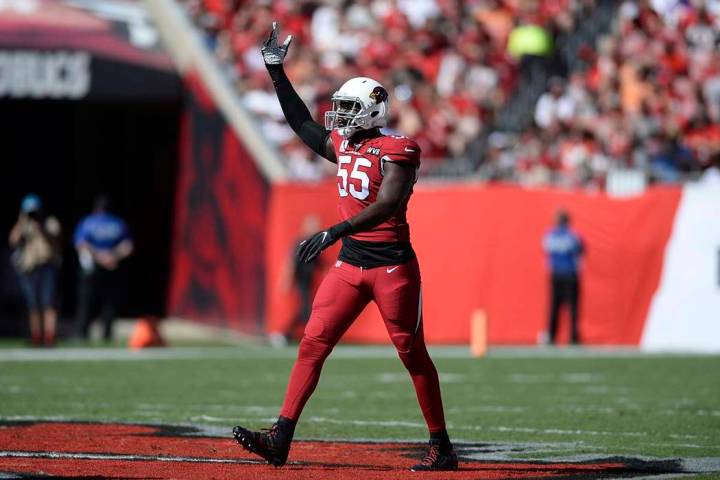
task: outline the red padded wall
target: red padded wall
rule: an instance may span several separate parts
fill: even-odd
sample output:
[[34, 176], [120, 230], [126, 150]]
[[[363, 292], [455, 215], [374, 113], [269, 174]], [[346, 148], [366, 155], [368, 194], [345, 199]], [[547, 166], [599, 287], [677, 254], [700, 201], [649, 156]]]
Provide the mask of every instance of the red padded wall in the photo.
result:
[[[581, 306], [581, 329], [584, 341], [595, 344], [638, 344], [651, 299], [659, 282], [664, 253], [681, 193], [680, 188], [656, 187], [639, 197], [628, 199], [613, 199], [601, 194], [552, 190], [529, 190], [518, 187], [446, 184], [441, 186], [418, 185], [410, 203], [409, 216], [412, 239], [422, 268], [425, 330], [428, 343], [468, 343], [470, 316], [474, 309], [484, 309], [488, 315], [488, 336], [490, 344], [534, 344], [545, 327], [547, 312], [548, 276], [541, 244], [543, 234], [551, 226], [557, 209], [568, 209], [573, 220], [573, 226], [584, 239], [588, 251], [583, 263]], [[337, 222], [335, 182], [318, 185], [285, 183], [273, 185], [267, 225], [266, 287], [267, 291], [267, 331], [284, 330], [296, 311], [297, 301], [281, 279], [305, 215], [318, 214], [325, 226]], [[367, 342], [387, 342], [387, 335], [375, 307], [371, 304], [344, 337], [346, 341]], [[323, 254], [325, 268], [334, 263], [336, 248]]]

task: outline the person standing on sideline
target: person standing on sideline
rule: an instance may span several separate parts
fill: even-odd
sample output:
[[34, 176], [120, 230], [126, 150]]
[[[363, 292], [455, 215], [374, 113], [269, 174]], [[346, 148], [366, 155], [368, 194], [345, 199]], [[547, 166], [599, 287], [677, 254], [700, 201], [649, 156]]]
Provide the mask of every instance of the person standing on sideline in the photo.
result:
[[580, 288], [579, 276], [580, 258], [584, 252], [584, 246], [582, 240], [570, 227], [570, 217], [566, 211], [561, 210], [557, 214], [556, 224], [544, 237], [543, 246], [547, 255], [551, 276], [551, 292], [548, 328], [548, 344], [555, 344], [560, 307], [565, 303], [569, 304], [571, 319], [571, 344], [580, 344], [578, 321], [579, 296]]
[[57, 276], [61, 261], [60, 237], [61, 226], [57, 218], [45, 215], [40, 198], [33, 194], [28, 194], [22, 201], [18, 219], [9, 236], [9, 244], [13, 250], [12, 262], [18, 274], [21, 288], [28, 308], [31, 340], [34, 345], [39, 345], [44, 342], [46, 346], [54, 345], [57, 320], [57, 311], [54, 304]]
[[108, 211], [109, 203], [107, 196], [101, 195], [96, 198], [92, 213], [81, 220], [74, 233], [74, 242], [81, 268], [79, 277], [77, 321], [82, 337], [88, 339], [89, 328], [97, 307], [100, 310], [104, 327], [104, 338], [107, 342], [112, 339], [112, 326], [117, 305], [118, 283], [118, 269], [123, 261], [132, 254], [134, 246], [127, 225], [122, 219]]
[[306, 325], [310, 317], [313, 297], [313, 287], [315, 278], [321, 265], [317, 258], [309, 262], [301, 261], [296, 253], [306, 238], [319, 230], [321, 226], [319, 218], [314, 215], [309, 215], [303, 219], [301, 237], [293, 244], [293, 248], [281, 274], [282, 290], [286, 292], [293, 290], [297, 294], [298, 302], [298, 307], [292, 318], [290, 325], [283, 331], [277, 331], [270, 333], [269, 338], [271, 345], [278, 347], [286, 346], [295, 336], [297, 329]]

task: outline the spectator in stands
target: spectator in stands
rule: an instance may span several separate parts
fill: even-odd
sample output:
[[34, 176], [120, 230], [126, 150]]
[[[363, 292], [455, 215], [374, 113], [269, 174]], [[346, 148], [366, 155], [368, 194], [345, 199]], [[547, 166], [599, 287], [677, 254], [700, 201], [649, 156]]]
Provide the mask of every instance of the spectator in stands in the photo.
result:
[[[610, 168], [629, 168], [645, 172], [651, 179], [669, 182], [678, 182], [694, 176], [720, 148], [720, 52], [714, 47], [720, 39], [720, 22], [716, 11], [698, 4], [682, 2], [627, 2], [623, 3], [611, 32], [597, 39], [597, 52], [588, 46], [581, 52], [587, 68], [574, 70], [563, 95], [555, 82], [551, 82], [536, 107], [536, 124], [542, 128], [543, 149], [549, 157], [555, 184], [573, 187], [582, 186], [596, 188], [604, 185], [604, 178]], [[589, 152], [594, 161], [578, 163], [590, 168], [580, 178], [577, 169], [567, 167]], [[525, 141], [516, 143], [508, 153], [524, 160]], [[590, 142], [578, 143], [577, 136], [580, 130], [589, 130], [593, 137]], [[527, 184], [525, 177], [536, 169], [515, 171], [515, 178]], [[572, 100], [560, 111], [561, 97]], [[525, 167], [528, 162], [522, 161], [517, 164]]]
[[132, 254], [134, 247], [127, 225], [121, 218], [109, 212], [109, 201], [107, 196], [101, 195], [95, 199], [92, 213], [81, 220], [76, 228], [74, 235], [74, 244], [78, 254], [80, 269], [78, 292], [77, 321], [82, 337], [86, 339], [89, 337], [89, 328], [96, 310], [100, 310], [104, 328], [104, 339], [109, 342], [112, 338], [112, 331], [119, 289], [118, 280], [118, 270], [127, 257]]
[[20, 285], [28, 308], [31, 339], [32, 345], [54, 345], [56, 331], [57, 315], [55, 304], [55, 293], [58, 273], [61, 261], [60, 236], [62, 227], [56, 218], [45, 214], [40, 198], [34, 194], [29, 194], [23, 198], [18, 219], [9, 235], [9, 244], [13, 251], [12, 260], [19, 277]]
[[[634, 168], [670, 181], [681, 181], [706, 166], [714, 152], [719, 151], [720, 97], [720, 24], [718, 2], [622, 1], [611, 30], [580, 50], [580, 61], [567, 78], [551, 80], [533, 112], [540, 133], [539, 158], [529, 158], [524, 133], [500, 132], [510, 137], [505, 149], [476, 153], [494, 120], [519, 82], [533, 82], [532, 69], [525, 69], [529, 79], [518, 75], [520, 59], [507, 52], [541, 61], [552, 48], [557, 32], [571, 34], [576, 26], [593, 21], [593, 0], [570, 2], [565, 0], [448, 2], [439, 0], [360, 0], [352, 2], [317, 0], [251, 2], [247, 0], [184, 0], [190, 15], [205, 34], [206, 40], [258, 119], [266, 136], [283, 152], [291, 176], [311, 180], [330, 171], [316, 171], [310, 158], [300, 156], [292, 144], [292, 135], [278, 121], [279, 108], [266, 76], [256, 49], [272, 19], [278, 19], [294, 36], [297, 47], [286, 68], [315, 117], [320, 119], [328, 106], [322, 103], [344, 78], [363, 74], [379, 79], [393, 91], [395, 100], [389, 130], [417, 138], [424, 152], [423, 169], [441, 172], [448, 159], [479, 167], [478, 176], [527, 184], [548, 183], [570, 187], [601, 188], [609, 168]], [[689, 149], [694, 159], [690, 170], [653, 168], [650, 160], [663, 148], [666, 132], [675, 131], [679, 144]], [[577, 169], [567, 169], [561, 156], [569, 145], [577, 152], [591, 152], [587, 170], [578, 178]], [[579, 132], [591, 131], [592, 141], [577, 143]], [[319, 90], [317, 77], [326, 81]]]
[[659, 151], [650, 158], [650, 167], [654, 178], [661, 182], [677, 182], [681, 171], [688, 171], [692, 169], [694, 165], [694, 159], [692, 153], [682, 142], [676, 134], [668, 137], [660, 137], [658, 140], [662, 145]]
[[579, 322], [580, 266], [580, 258], [584, 252], [584, 246], [580, 237], [570, 227], [570, 217], [566, 211], [562, 210], [557, 213], [556, 225], [545, 236], [543, 240], [543, 247], [547, 255], [550, 272], [550, 306], [548, 324], [548, 344], [554, 344], [556, 340], [560, 308], [566, 303], [570, 308], [571, 326], [571, 344], [580, 344]]
[[574, 102], [572, 98], [565, 94], [565, 88], [564, 81], [557, 77], [552, 77], [549, 82], [549, 91], [543, 94], [538, 100], [535, 111], [535, 121], [538, 126], [548, 129], [556, 126], [561, 121], [566, 121], [572, 118], [574, 111]]
[[[498, 0], [496, 7], [488, 9], [481, 3], [456, 3], [437, 0], [404, 0], [393, 2], [382, 0], [361, 0], [353, 2], [316, 1], [254, 3], [244, 0], [185, 0], [188, 12], [205, 34], [206, 43], [222, 63], [231, 81], [236, 82], [246, 105], [256, 116], [266, 137], [285, 154], [291, 176], [312, 180], [317, 173], [306, 159], [297, 157], [291, 138], [275, 120], [279, 107], [265, 75], [256, 79], [255, 74], [264, 68], [255, 48], [266, 36], [267, 25], [275, 18], [294, 36], [295, 53], [288, 60], [287, 70], [298, 90], [316, 117], [321, 117], [328, 106], [315, 99], [326, 99], [347, 76], [365, 75], [380, 78], [392, 89], [402, 108], [394, 108], [389, 130], [401, 134], [411, 134], [419, 140], [425, 156], [424, 168], [433, 168], [448, 157], [465, 158], [478, 139], [484, 123], [503, 103], [514, 87], [517, 62], [506, 53], [507, 38], [517, 6]], [[510, 23], [499, 29], [494, 20], [503, 17]], [[537, 17], [541, 24], [549, 17], [544, 12]], [[318, 76], [327, 79], [327, 85], [317, 84]]]

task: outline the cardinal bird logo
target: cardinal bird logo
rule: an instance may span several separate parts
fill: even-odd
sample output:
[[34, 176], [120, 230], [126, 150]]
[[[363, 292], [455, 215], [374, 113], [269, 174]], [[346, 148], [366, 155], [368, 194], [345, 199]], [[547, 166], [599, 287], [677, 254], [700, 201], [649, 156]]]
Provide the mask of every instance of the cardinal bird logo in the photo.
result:
[[373, 90], [369, 95], [370, 99], [372, 99], [377, 104], [378, 104], [384, 101], [388, 98], [388, 94], [386, 90], [380, 86], [376, 86]]

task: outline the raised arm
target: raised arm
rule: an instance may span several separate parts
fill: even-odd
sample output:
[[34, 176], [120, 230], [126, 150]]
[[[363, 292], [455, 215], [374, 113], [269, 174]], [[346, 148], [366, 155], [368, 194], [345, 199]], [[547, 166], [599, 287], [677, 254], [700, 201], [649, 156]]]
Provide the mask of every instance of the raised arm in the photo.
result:
[[310, 262], [319, 255], [321, 251], [335, 243], [338, 239], [351, 234], [366, 231], [386, 221], [395, 213], [409, 193], [414, 183], [416, 174], [414, 166], [404, 163], [386, 162], [384, 168], [384, 176], [375, 202], [369, 205], [353, 217], [324, 231], [317, 233], [301, 244], [298, 253], [301, 261]]
[[331, 161], [336, 162], [334, 150], [330, 138], [330, 132], [321, 125], [313, 120], [308, 109], [294, 89], [284, 71], [283, 62], [292, 39], [290, 34], [280, 47], [277, 43], [278, 22], [273, 22], [272, 32], [264, 44], [261, 50], [266, 67], [271, 78], [283, 111], [289, 125], [305, 144], [316, 153]]

